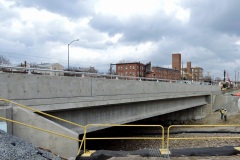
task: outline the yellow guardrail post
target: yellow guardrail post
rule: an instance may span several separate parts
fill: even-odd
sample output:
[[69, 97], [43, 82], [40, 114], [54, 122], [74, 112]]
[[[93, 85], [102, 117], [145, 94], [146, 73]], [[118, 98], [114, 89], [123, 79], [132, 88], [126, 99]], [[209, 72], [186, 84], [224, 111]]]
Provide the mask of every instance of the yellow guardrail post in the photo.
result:
[[170, 138], [169, 140], [170, 136], [170, 128], [173, 126], [169, 126], [168, 128], [167, 135], [167, 149], [169, 149], [169, 142]]
[[84, 143], [84, 153], [86, 153], [86, 140], [87, 136], [86, 138], [87, 134], [87, 124], [84, 129], [84, 136], [85, 134]]
[[165, 139], [164, 134], [164, 127], [161, 125], [160, 125], [162, 129], [162, 148], [160, 149], [160, 153], [163, 155], [169, 155], [170, 151], [169, 151], [167, 146], [167, 148], [163, 148], [166, 147], [164, 145], [165, 141], [164, 143]]
[[[83, 144], [85, 144], [85, 139], [86, 135], [85, 128], [84, 130], [84, 134], [82, 139], [81, 142], [77, 155], [79, 155]], [[84, 146], [84, 154], [85, 152], [85, 145]]]

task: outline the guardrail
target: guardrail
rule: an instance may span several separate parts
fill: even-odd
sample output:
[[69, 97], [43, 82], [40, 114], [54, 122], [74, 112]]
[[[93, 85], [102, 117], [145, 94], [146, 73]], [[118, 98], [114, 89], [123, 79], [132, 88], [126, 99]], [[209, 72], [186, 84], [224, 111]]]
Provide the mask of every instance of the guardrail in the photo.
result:
[[[163, 149], [164, 149], [164, 129], [162, 125], [130, 125], [112, 124], [89, 124], [85, 126], [84, 136], [85, 134], [84, 143], [84, 154], [86, 151], [86, 146], [87, 140], [122, 140], [120, 139], [127, 140], [161, 140], [161, 144], [160, 148]], [[157, 137], [125, 137], [94, 137], [88, 138], [87, 135], [87, 129], [91, 127], [140, 127], [144, 128], [148, 127], [159, 127], [159, 128], [161, 131], [161, 136]]]
[[[86, 146], [87, 141], [90, 140], [122, 140], [120, 139], [127, 140], [161, 140], [160, 151], [162, 150], [164, 155], [165, 154], [169, 155], [170, 153], [169, 149], [170, 143], [170, 141], [175, 140], [192, 140], [221, 139], [240, 139], [240, 136], [229, 137], [227, 136], [215, 136], [209, 137], [211, 136], [203, 137], [177, 137], [179, 138], [170, 137], [171, 129], [174, 128], [202, 128], [211, 127], [211, 129], [214, 127], [224, 127], [225, 130], [227, 126], [228, 127], [240, 127], [240, 125], [236, 124], [228, 125], [172, 125], [168, 127], [167, 134], [167, 138], [165, 139], [164, 134], [164, 127], [161, 125], [131, 125], [111, 124], [89, 124], [83, 127], [84, 129], [84, 134], [82, 140], [77, 139], [73, 137], [68, 136], [51, 131], [47, 130], [23, 123], [9, 119], [2, 117], [0, 117], [0, 119], [28, 127], [34, 129], [42, 131], [47, 133], [56, 135], [65, 138], [76, 141], [81, 142], [77, 155], [79, 155], [82, 147], [83, 142], [84, 146], [83, 153], [87, 153]], [[87, 137], [87, 132], [90, 127], [158, 127], [161, 131], [161, 136], [155, 137], [105, 137], [90, 137], [92, 138]], [[167, 144], [165, 149], [165, 147], [164, 142], [165, 144], [165, 140], [166, 140]], [[1, 98], [0, 101], [4, 101]], [[4, 100], [5, 102], [9, 102], [7, 101]], [[13, 104], [15, 104], [14, 101]]]
[[[59, 118], [37, 110], [9, 100], [5, 99], [0, 99], [0, 101], [4, 101], [4, 102], [13, 104], [20, 107], [30, 110], [61, 121], [77, 126], [83, 129], [85, 131], [81, 140], [68, 136], [51, 131], [40, 128], [26, 124], [16, 121], [2, 117], [0, 117], [0, 119], [14, 123], [45, 132], [59, 136], [76, 141], [81, 142], [77, 155], [79, 155], [82, 147], [84, 147], [83, 149], [83, 153], [86, 153], [86, 147], [87, 141], [92, 140], [122, 140], [120, 139], [127, 140], [157, 140], [161, 141], [160, 146], [159, 144], [160, 149], [161, 150], [165, 153], [162, 154], [170, 154], [169, 147], [170, 149], [170, 141], [177, 140], [191, 140], [222, 139], [240, 139], [240, 136], [214, 136], [198, 137], [180, 137], [174, 138], [176, 137], [170, 137], [172, 127], [173, 128], [191, 128], [191, 131], [193, 131], [192, 127], [193, 128], [197, 129], [202, 128], [207, 128], [205, 127], [211, 128], [212, 131], [213, 129], [214, 128], [221, 127], [225, 129], [227, 128], [232, 129], [229, 127], [240, 127], [240, 125], [238, 124], [224, 125], [172, 125], [168, 127], [167, 133], [167, 137], [165, 140], [164, 132], [164, 127], [161, 125], [138, 125], [110, 124], [89, 124], [85, 126], [77, 124], [73, 122]], [[161, 133], [161, 135], [156, 137], [142, 137], [144, 136], [138, 137], [87, 137], [87, 133], [89, 128], [93, 128], [92, 127], [104, 128], [109, 127], [156, 127], [160, 129]], [[165, 146], [165, 142], [166, 140], [166, 149]], [[185, 132], [188, 130], [184, 130]]]
[[14, 123], [25, 126], [26, 127], [27, 127], [38, 130], [48, 133], [52, 134], [65, 138], [73, 140], [80, 142], [82, 141], [73, 137], [68, 136], [63, 134], [59, 134], [59, 133], [48, 130], [41, 128], [30, 125], [16, 121], [6, 118], [0, 116], [0, 119]]
[[227, 126], [228, 127], [240, 127], [240, 125], [236, 124], [233, 124], [229, 125], [172, 125], [168, 127], [167, 136], [167, 149], [169, 149], [171, 139], [172, 140], [198, 140], [215, 139], [240, 139], [240, 136], [229, 137], [225, 136], [224, 137], [222, 136], [215, 136], [209, 137], [211, 136], [203, 137], [180, 137], [176, 138], [170, 137], [170, 129], [173, 128], [179, 128], [177, 127], [186, 128], [202, 128], [211, 127], [212, 130], [214, 126], [215, 127], [224, 127], [225, 130]]
[[125, 76], [116, 75], [106, 74], [95, 73], [81, 72], [68, 71], [60, 70], [42, 69], [37, 68], [19, 67], [6, 66], [0, 65], [0, 68], [3, 69], [9, 69], [13, 72], [14, 70], [19, 71], [24, 71], [29, 74], [33, 73], [31, 72], [39, 73], [37, 72], [42, 73], [44, 72], [49, 73], [61, 73], [63, 77], [64, 75], [64, 74], [68, 76], [74, 76], [83, 77], [88, 78], [86, 77], [97, 78], [111, 79], [120, 80], [133, 80], [144, 81], [163, 82], [177, 83], [190, 84], [205, 85], [209, 85], [209, 83], [205, 82], [194, 81], [184, 80], [175, 80], [167, 79], [149, 78], [143, 77]]

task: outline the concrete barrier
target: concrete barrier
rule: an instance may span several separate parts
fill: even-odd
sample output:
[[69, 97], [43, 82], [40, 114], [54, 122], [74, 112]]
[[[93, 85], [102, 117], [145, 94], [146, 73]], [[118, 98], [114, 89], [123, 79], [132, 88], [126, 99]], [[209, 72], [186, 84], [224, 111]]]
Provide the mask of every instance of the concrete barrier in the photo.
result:
[[[77, 155], [78, 147], [79, 143], [76, 141], [62, 137], [52, 134], [41, 131], [31, 128], [26, 127], [18, 124], [13, 123], [13, 135], [19, 137], [20, 137], [32, 143], [33, 145], [41, 147], [47, 149], [51, 150], [54, 153], [61, 156], [66, 158], [71, 157], [76, 157]], [[38, 115], [22, 108], [17, 107], [13, 107], [13, 120], [17, 121], [40, 128], [61, 134], [72, 137], [78, 139], [78, 134], [69, 129], [66, 128], [58, 124]]]

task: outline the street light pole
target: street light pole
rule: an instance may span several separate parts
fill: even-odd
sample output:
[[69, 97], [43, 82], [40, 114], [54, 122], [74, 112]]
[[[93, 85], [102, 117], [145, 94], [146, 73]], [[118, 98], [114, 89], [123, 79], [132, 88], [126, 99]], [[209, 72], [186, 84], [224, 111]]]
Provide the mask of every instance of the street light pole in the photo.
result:
[[79, 41], [79, 39], [78, 39], [71, 41], [68, 45], [68, 72], [69, 70], [69, 48], [70, 44], [74, 42], [75, 41]]

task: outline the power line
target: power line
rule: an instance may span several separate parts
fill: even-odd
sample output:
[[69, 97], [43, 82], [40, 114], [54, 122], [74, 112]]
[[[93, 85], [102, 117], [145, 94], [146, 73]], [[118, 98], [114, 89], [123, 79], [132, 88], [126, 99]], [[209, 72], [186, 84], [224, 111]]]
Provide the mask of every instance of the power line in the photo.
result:
[[[0, 50], [0, 53], [4, 53], [4, 55], [8, 58], [10, 57], [14, 59], [19, 58], [21, 58], [25, 60], [27, 59], [31, 59], [31, 61], [47, 61], [45, 60], [49, 61], [50, 60], [52, 62], [57, 61], [63, 63], [67, 63], [67, 59], [65, 59], [53, 57], [38, 56], [29, 54], [19, 53], [6, 51]], [[84, 61], [77, 60], [71, 59], [70, 59], [72, 63], [78, 63], [85, 64], [89, 64], [89, 61], [88, 62]], [[110, 61], [109, 63], [99, 63], [93, 62], [95, 63], [90, 63], [90, 64], [97, 65], [109, 65]]]

